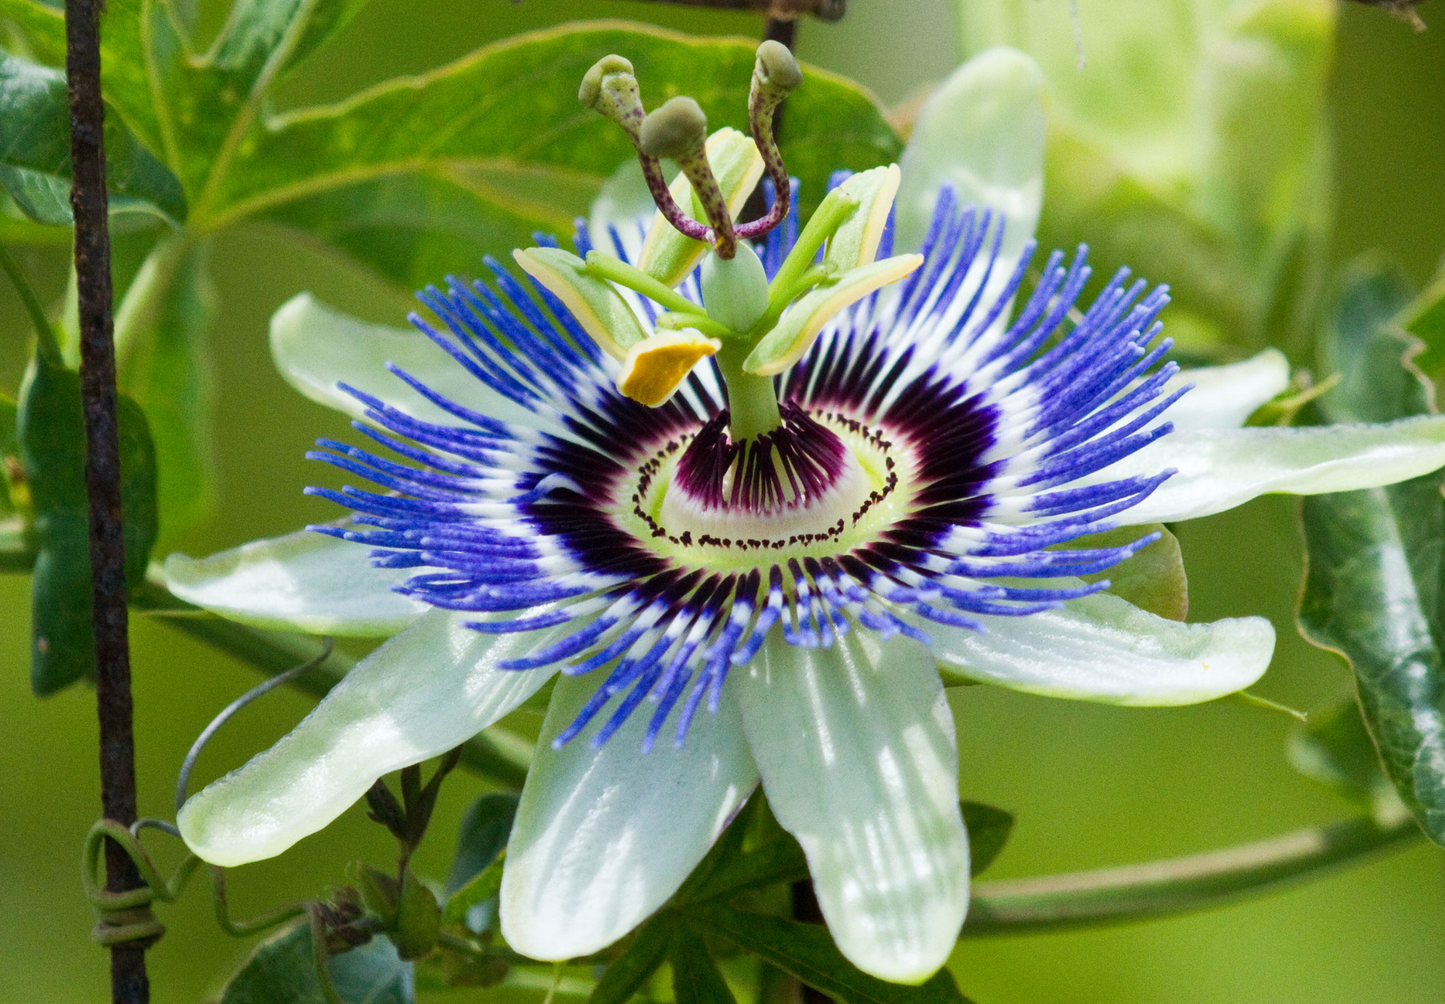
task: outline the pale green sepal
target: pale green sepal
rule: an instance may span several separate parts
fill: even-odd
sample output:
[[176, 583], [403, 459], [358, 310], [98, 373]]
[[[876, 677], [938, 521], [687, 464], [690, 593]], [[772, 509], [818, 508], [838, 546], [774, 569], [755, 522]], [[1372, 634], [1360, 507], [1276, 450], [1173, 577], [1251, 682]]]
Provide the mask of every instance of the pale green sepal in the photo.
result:
[[509, 946], [534, 959], [559, 960], [588, 955], [620, 939], [673, 895], [754, 788], [759, 777], [745, 743], [732, 696], [725, 691], [717, 715], [698, 712], [681, 750], [673, 746], [671, 722], [647, 754], [640, 749], [654, 706], [645, 703], [597, 750], [589, 742], [611, 713], [607, 708], [581, 733], [557, 751], [551, 741], [572, 722], [601, 681], [598, 672], [582, 676], [560, 678], [553, 694], [511, 833], [501, 891], [501, 928]]
[[366, 323], [328, 307], [306, 292], [287, 300], [270, 318], [270, 344], [274, 363], [284, 379], [304, 396], [355, 418], [364, 418], [365, 406], [338, 386], [341, 382], [383, 400], [400, 411], [424, 421], [455, 425], [459, 420], [421, 395], [385, 368], [389, 361], [448, 399], [492, 417], [532, 428], [549, 427], [539, 415], [503, 396], [476, 378], [421, 332]]
[[402, 630], [428, 609], [427, 605], [392, 590], [420, 570], [376, 568], [370, 564], [370, 547], [307, 530], [275, 538], [259, 540], [199, 559], [172, 553], [162, 566], [165, 585], [175, 597], [227, 618], [261, 628], [350, 637], [388, 637]]
[[617, 359], [623, 359], [631, 347], [644, 339], [646, 334], [637, 316], [612, 284], [590, 272], [584, 259], [559, 248], [535, 247], [514, 250], [513, 256], [519, 267], [563, 302], [588, 335], [603, 351]]
[[761, 339], [744, 361], [743, 368], [748, 373], [765, 376], [781, 373], [797, 361], [812, 343], [825, 324], [840, 311], [873, 292], [911, 273], [924, 261], [921, 255], [910, 254], [893, 257], [857, 268], [808, 292], [784, 312], [777, 325]]
[[1031, 56], [1003, 46], [984, 51], [959, 67], [923, 105], [901, 160], [902, 181], [896, 198], [895, 251], [917, 251], [928, 230], [941, 186], [951, 185], [960, 204], [974, 203], [1005, 214], [1009, 224], [1000, 257], [1005, 278], [1036, 227], [1042, 200], [1045, 127], [1043, 75]]
[[1204, 429], [1167, 435], [1080, 483], [1154, 474], [1173, 467], [1176, 472], [1142, 501], [1114, 518], [1114, 522], [1125, 525], [1178, 521], [1225, 511], [1264, 493], [1318, 494], [1371, 488], [1413, 478], [1445, 466], [1445, 416], [1424, 416], [1381, 424], [1359, 424], [1310, 427], [1249, 427], [1237, 429]]
[[969, 847], [958, 801], [957, 764], [954, 723], [929, 649], [905, 637], [882, 643], [872, 632], [852, 631], [829, 648], [794, 647], [773, 631], [758, 658], [733, 675], [743, 726], [774, 815], [802, 844], [822, 911], [837, 947], [858, 969], [891, 982], [920, 983], [939, 970], [953, 949], [968, 905]]
[[839, 188], [858, 201], [858, 205], [828, 241], [823, 264], [836, 273], [842, 273], [873, 262], [900, 184], [900, 171], [898, 165], [888, 165], [852, 175]]
[[[480, 615], [434, 609], [358, 663], [295, 729], [269, 749], [194, 795], [178, 813], [178, 825], [189, 848], [208, 863], [231, 866], [274, 857], [331, 822], [357, 800], [383, 774], [434, 757], [462, 743], [522, 703], [553, 675], [554, 668], [515, 671], [498, 668], [498, 662], [521, 656], [540, 643], [535, 632], [484, 634], [463, 626]], [[552, 629], [544, 636], [555, 641], [558, 632], [576, 630], [576, 622]]]
[[[735, 129], [725, 127], [713, 133], [706, 143], [707, 156], [734, 220], [763, 173], [763, 158], [751, 138]], [[676, 230], [658, 212], [644, 242], [637, 266], [669, 287], [676, 287], [695, 267], [708, 247], [706, 243], [688, 238]], [[691, 218], [706, 223], [706, 217], [685, 175], [679, 175], [670, 187], [674, 200]]]
[[[1250, 686], [1267, 670], [1276, 633], [1268, 621], [1257, 616], [1189, 625], [1147, 613], [1115, 595], [1100, 593], [1065, 602], [1062, 608], [1018, 617], [979, 615], [984, 632], [930, 622], [919, 624], [934, 639], [933, 652], [945, 677], [987, 683], [1036, 694], [1130, 706], [1176, 706], [1212, 700]], [[1063, 585], [1078, 584], [1078, 580], [1062, 580]]]
[[1167, 410], [1164, 417], [1174, 425], [1176, 431], [1190, 431], [1207, 428], [1240, 428], [1253, 412], [1288, 388], [1290, 377], [1288, 360], [1278, 349], [1269, 348], [1246, 360], [1228, 365], [1182, 370], [1166, 384], [1161, 393], [1166, 396], [1182, 386], [1192, 384], [1193, 388]]

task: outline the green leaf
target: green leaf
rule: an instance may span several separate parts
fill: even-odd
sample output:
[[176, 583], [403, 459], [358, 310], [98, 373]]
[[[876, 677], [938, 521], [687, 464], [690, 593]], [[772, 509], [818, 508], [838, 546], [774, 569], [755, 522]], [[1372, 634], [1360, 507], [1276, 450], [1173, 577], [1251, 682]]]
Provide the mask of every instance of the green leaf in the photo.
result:
[[659, 917], [648, 921], [636, 931], [623, 953], [606, 968], [589, 999], [588, 1004], [623, 1004], [639, 991], [658, 968], [666, 956], [674, 927], [671, 917]]
[[1010, 837], [1015, 821], [1013, 814], [1001, 809], [982, 803], [962, 801], [960, 805], [969, 838], [970, 876], [977, 876], [984, 872], [996, 859]]
[[730, 897], [743, 890], [773, 884], [807, 880], [809, 873], [805, 855], [797, 840], [777, 822], [762, 792], [758, 789], [676, 894], [674, 902], [681, 904]]
[[1326, 95], [1333, 52], [1335, 5], [1314, 0], [1085, 0], [1080, 4], [1087, 66], [1079, 67], [1072, 22], [1064, 6], [1017, 0], [989, 3], [958, 0], [967, 55], [1002, 43], [1035, 56], [1049, 84], [1045, 201], [1039, 236], [1043, 247], [1071, 247], [1087, 232], [1094, 267], [1105, 276], [1124, 264], [1171, 285], [1170, 335], [1199, 347], [1226, 340], [1253, 347], [1310, 335], [1327, 261], [1325, 251], [1331, 212], [1330, 134]]
[[364, 7], [368, 0], [239, 0], [232, 8], [230, 16], [215, 45], [213, 61], [218, 66], [242, 72], [253, 80], [261, 73], [267, 62], [285, 45], [290, 45], [281, 52], [282, 65], [294, 66], [328, 42]]
[[736, 1004], [735, 999], [709, 953], [702, 937], [694, 932], [681, 931], [673, 938], [669, 956], [672, 966], [672, 979], [675, 1004]]
[[493, 183], [489, 172], [460, 170], [401, 174], [328, 189], [271, 207], [262, 215], [267, 221], [297, 232], [297, 236], [326, 243], [395, 283], [400, 294], [425, 285], [450, 272], [477, 272], [483, 250], [499, 253], [535, 244], [534, 231], [567, 234], [576, 215], [585, 214], [590, 195], [596, 190], [592, 179], [580, 175], [571, 186], [554, 185], [555, 206], [531, 199], [515, 198]]
[[[0, 54], [0, 184], [28, 217], [46, 224], [69, 224], [71, 220], [69, 201], [69, 118], [63, 72]], [[116, 115], [106, 116], [105, 136], [107, 180], [113, 212], [146, 212], [174, 222], [186, 219], [186, 198], [176, 177], [133, 137]]]
[[[314, 962], [310, 923], [303, 922], [260, 942], [222, 991], [218, 1004], [325, 1004]], [[389, 941], [376, 937], [370, 943], [330, 959], [328, 965], [336, 992], [346, 1004], [415, 1004], [413, 965], [401, 960]]]
[[746, 889], [775, 884], [804, 880], [809, 877], [807, 862], [801, 847], [792, 836], [784, 832], [743, 854], [718, 862], [715, 868], [695, 889], [687, 890], [687, 900], [700, 902], [709, 899], [726, 897]]
[[[83, 471], [85, 444], [79, 375], [36, 358], [22, 388], [17, 420], [19, 453], [31, 494], [38, 551], [32, 579], [32, 688], [39, 697], [54, 693], [94, 669], [87, 497]], [[126, 581], [132, 590], [142, 583], [157, 529], [155, 453], [144, 414], [135, 402], [121, 395], [118, 404]]]
[[121, 389], [135, 398], [145, 412], [154, 437], [160, 477], [159, 508], [164, 535], [161, 542], [172, 541], [206, 515], [214, 503], [217, 477], [212, 441], [214, 415], [213, 375], [207, 336], [218, 309], [208, 269], [210, 244], [178, 234], [165, 236], [154, 247], [131, 284], [117, 312], [115, 338]]
[[1347, 700], [1324, 712], [1312, 715], [1308, 723], [1290, 734], [1287, 750], [1290, 763], [1300, 772], [1336, 790], [1346, 797], [1373, 811], [1388, 810], [1400, 804], [1388, 777], [1384, 775], [1378, 755], [1355, 700]]
[[[107, 98], [146, 146], [162, 154], [193, 197], [205, 197], [210, 178], [223, 176], [246, 129], [254, 124], [269, 89], [284, 73], [330, 40], [364, 4], [366, 0], [242, 0], [234, 5], [225, 26], [207, 53], [192, 53], [169, 5], [159, 0], [114, 0], [107, 4], [102, 27], [102, 84]], [[63, 52], [63, 18], [54, 10], [34, 0], [0, 0], [0, 14], [13, 19], [40, 52], [53, 59]]]
[[1412, 360], [1427, 376], [1438, 379], [1445, 368], [1445, 269], [1443, 269], [1430, 286], [1404, 310], [1399, 322], [1402, 327], [1424, 343], [1425, 350]]
[[745, 913], [719, 906], [709, 906], [687, 914], [685, 919], [700, 930], [727, 940], [843, 1004], [968, 1004], [947, 969], [942, 970], [918, 987], [886, 982], [860, 972], [840, 954], [825, 928], [752, 913]]
[[434, 894], [418, 878], [409, 867], [404, 873], [394, 931], [392, 935], [398, 957], [408, 960], [424, 957], [435, 947], [442, 920], [442, 910]]
[[[1306, 639], [1346, 656], [1353, 668], [1365, 722], [1399, 796], [1434, 841], [1445, 844], [1445, 674], [1440, 645], [1445, 635], [1445, 593], [1442, 589], [1442, 545], [1445, 541], [1445, 505], [1441, 496], [1443, 473], [1438, 472], [1374, 490], [1308, 497], [1303, 502], [1303, 524], [1308, 563], [1298, 618]], [[1422, 413], [1428, 405], [1428, 385], [1400, 361], [1414, 343], [1388, 323], [1409, 295], [1389, 273], [1369, 272], [1350, 277], [1332, 326], [1322, 339], [1321, 356], [1346, 376], [1337, 390], [1319, 401], [1319, 409], [1330, 420], [1378, 420]]]
[[[601, 56], [618, 51], [634, 62], [646, 99], [655, 105], [665, 96], [686, 91], [699, 101], [714, 128], [729, 124], [746, 130], [747, 96], [756, 46], [743, 40], [695, 39], [644, 26], [565, 27], [522, 36], [479, 49], [460, 60], [421, 77], [389, 81], [332, 107], [300, 110], [253, 124], [239, 145], [237, 155], [207, 209], [223, 220], [257, 213], [296, 199], [383, 177], [417, 173], [449, 176], [476, 168], [526, 172], [545, 204], [549, 178], [572, 190], [581, 182], [596, 187], [634, 153], [624, 132], [577, 104], [576, 88], [586, 70]], [[812, 68], [789, 100], [782, 147], [790, 172], [802, 178], [804, 211], [817, 204], [833, 169], [863, 170], [895, 159], [902, 148], [873, 99], [851, 82]]]
[[52, 245], [70, 247], [71, 235], [67, 230], [33, 220], [24, 212], [4, 188], [0, 185], [0, 242], [11, 246], [22, 245]]
[[[444, 921], [450, 924], [468, 922], [470, 912], [473, 908], [498, 898], [501, 886], [504, 861], [499, 858], [465, 882], [451, 894], [447, 900], [444, 912]], [[478, 922], [471, 922], [470, 927], [482, 927]]]
[[494, 863], [505, 848], [509, 837], [519, 801], [518, 796], [510, 794], [487, 794], [478, 799], [468, 810], [461, 823], [456, 852], [447, 881], [446, 890], [450, 896]]
[[1126, 545], [1152, 533], [1160, 533], [1160, 539], [1142, 549], [1124, 561], [1102, 572], [1081, 576], [1087, 583], [1107, 579], [1110, 583], [1108, 591], [1149, 612], [1171, 620], [1185, 621], [1188, 611], [1188, 583], [1178, 539], [1162, 524], [1124, 527], [1075, 539], [1069, 546], [1073, 548], [1106, 548]]

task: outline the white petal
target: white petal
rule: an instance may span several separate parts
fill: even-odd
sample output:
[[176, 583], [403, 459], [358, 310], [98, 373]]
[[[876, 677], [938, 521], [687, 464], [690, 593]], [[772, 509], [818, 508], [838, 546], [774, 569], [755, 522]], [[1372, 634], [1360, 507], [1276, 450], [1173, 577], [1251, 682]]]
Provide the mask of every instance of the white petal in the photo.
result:
[[1164, 417], [1180, 432], [1209, 428], [1238, 428], [1259, 407], [1285, 390], [1289, 384], [1289, 363], [1279, 350], [1270, 348], [1247, 360], [1227, 365], [1183, 370], [1166, 384], [1162, 394], [1167, 395], [1183, 385], [1192, 384], [1193, 388], [1168, 409]]
[[979, 54], [958, 68], [924, 104], [900, 163], [902, 180], [895, 204], [895, 254], [917, 251], [928, 228], [941, 185], [952, 184], [961, 204], [974, 203], [1005, 213], [1008, 223], [998, 282], [1005, 281], [1025, 242], [1033, 236], [1042, 202], [1045, 126], [1043, 101], [1044, 79], [1034, 59], [1014, 49], [999, 46]]
[[327, 307], [308, 293], [300, 293], [281, 306], [270, 319], [270, 340], [273, 359], [284, 379], [306, 397], [354, 417], [361, 417], [366, 407], [337, 386], [341, 382], [387, 402], [415, 418], [453, 426], [460, 421], [422, 396], [385, 368], [389, 361], [448, 399], [489, 416], [531, 428], [541, 427], [538, 415], [498, 393], [476, 378], [421, 332], [366, 323]]
[[182, 835], [190, 849], [209, 863], [230, 866], [272, 857], [328, 824], [362, 796], [379, 776], [450, 750], [502, 717], [536, 691], [552, 674], [552, 668], [523, 671], [499, 670], [497, 662], [524, 654], [540, 641], [535, 633], [487, 635], [462, 626], [479, 615], [433, 610], [359, 663], [294, 730], [269, 749], [193, 796], [177, 816]]
[[744, 728], [775, 815], [803, 846], [823, 914], [840, 951], [861, 970], [887, 980], [915, 983], [927, 979], [948, 959], [967, 909], [969, 869], [967, 839], [958, 803], [956, 744], [953, 723], [933, 659], [925, 647], [904, 638], [881, 644], [871, 632], [854, 630], [828, 649], [791, 647], [774, 631], [760, 656], [735, 682]]
[[1388, 423], [1289, 428], [1257, 427], [1234, 429], [1205, 429], [1169, 434], [1086, 480], [1090, 482], [1172, 469], [1178, 470], [1145, 500], [1116, 517], [1121, 526], [1175, 521], [1208, 515], [1233, 508], [1261, 494], [1278, 492], [1308, 495], [1375, 487], [1423, 475], [1445, 465], [1445, 416], [1424, 416]]
[[674, 748], [668, 727], [650, 752], [641, 753], [641, 743], [654, 706], [646, 702], [596, 751], [588, 743], [612, 708], [604, 708], [591, 725], [557, 752], [550, 741], [571, 723], [599, 683], [598, 672], [558, 679], [511, 833], [501, 895], [502, 931], [510, 946], [534, 959], [557, 960], [589, 954], [619, 939], [662, 905], [691, 872], [756, 785], [758, 775], [745, 744], [733, 701], [725, 694], [717, 715], [698, 712], [681, 750]]
[[403, 629], [428, 609], [426, 604], [396, 593], [392, 588], [420, 570], [374, 568], [369, 561], [370, 547], [310, 531], [302, 531], [271, 539], [259, 540], [197, 560], [177, 553], [166, 558], [163, 571], [166, 587], [179, 598], [227, 618], [262, 628], [356, 637], [387, 637]]
[[1134, 706], [1175, 706], [1211, 700], [1250, 686], [1267, 670], [1274, 644], [1274, 629], [1263, 617], [1227, 619], [1205, 624], [1186, 624], [1158, 617], [1106, 592], [1069, 601], [1061, 609], [1022, 616], [981, 616], [986, 633], [931, 623], [923, 626], [934, 638], [934, 654], [944, 671], [973, 680], [1038, 694]]

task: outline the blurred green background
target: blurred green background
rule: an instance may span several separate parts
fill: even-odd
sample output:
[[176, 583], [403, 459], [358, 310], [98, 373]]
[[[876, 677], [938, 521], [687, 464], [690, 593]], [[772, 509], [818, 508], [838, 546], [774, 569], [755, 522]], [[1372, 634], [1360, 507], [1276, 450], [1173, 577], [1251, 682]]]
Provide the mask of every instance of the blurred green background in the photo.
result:
[[[1001, 878], [1100, 866], [1203, 850], [1345, 816], [1349, 806], [1291, 772], [1282, 755], [1290, 719], [1230, 701], [1189, 709], [1140, 711], [1058, 702], [979, 686], [955, 693], [965, 797], [1010, 808], [1020, 818], [1012, 843], [988, 877]], [[1425, 844], [1284, 893], [1190, 917], [1087, 932], [965, 942], [953, 958], [961, 989], [981, 1004], [1432, 1003], [1445, 998], [1445, 853]], [[28, 692], [28, 580], [0, 575], [0, 993], [0, 1002], [100, 1001], [108, 993], [107, 958], [87, 940], [92, 921], [77, 884], [79, 844], [99, 809], [93, 693], [82, 686], [40, 703]], [[406, 301], [335, 261], [258, 225], [226, 232], [213, 252], [221, 321], [216, 331], [221, 483], [217, 514], [181, 541], [195, 555], [335, 516], [329, 505], [300, 495], [301, 486], [334, 480], [301, 456], [317, 436], [346, 434], [342, 420], [289, 391], [273, 370], [265, 344], [266, 320], [280, 303], [303, 288], [358, 315], [399, 324]], [[1445, 11], [1421, 10], [1442, 24], [1421, 35], [1377, 10], [1344, 3], [1329, 90], [1336, 139], [1338, 204], [1330, 254], [1336, 265], [1369, 248], [1383, 249], [1420, 285], [1435, 271], [1445, 244]], [[758, 36], [759, 17], [646, 3], [569, 0], [373, 0], [339, 40], [285, 87], [287, 104], [327, 101], [389, 76], [427, 69], [493, 39], [579, 17], [626, 17], [691, 31]], [[1234, 512], [1178, 528], [1191, 576], [1192, 620], [1263, 612], [1281, 633], [1275, 663], [1258, 692], [1297, 707], [1321, 710], [1349, 691], [1343, 666], [1299, 640], [1291, 619], [1301, 571], [1295, 503], [1268, 497]], [[133, 633], [141, 814], [171, 815], [175, 771], [191, 740], [220, 707], [256, 682], [252, 673], [152, 620], [135, 618]], [[960, 48], [950, 0], [853, 0], [843, 23], [801, 25], [799, 56], [862, 81], [892, 105], [951, 70]], [[233, 872], [233, 904], [242, 916], [337, 880], [349, 858], [390, 859], [390, 838], [356, 810], [283, 858]], [[158, 910], [171, 931], [150, 954], [154, 1000], [161, 1004], [203, 1000], [225, 967], [248, 947], [219, 933], [200, 882], [179, 904]], [[235, 765], [282, 734], [310, 706], [306, 698], [282, 691], [247, 711], [212, 744], [201, 764], [199, 781]], [[446, 787], [420, 869], [442, 874], [460, 814], [481, 786], [461, 772]], [[14, 390], [24, 367], [29, 331], [12, 292], [0, 286], [0, 386]], [[46, 296], [58, 300], [64, 289], [68, 248], [58, 245], [21, 255]], [[226, 5], [202, 3], [198, 15], [203, 35], [218, 28]], [[1085, 45], [1092, 19], [1109, 17], [1106, 2], [1082, 0]], [[1068, 18], [1065, 0], [1037, 0]], [[465, 1000], [485, 992], [455, 990], [443, 996]], [[175, 860], [174, 849], [157, 840], [162, 860]]]

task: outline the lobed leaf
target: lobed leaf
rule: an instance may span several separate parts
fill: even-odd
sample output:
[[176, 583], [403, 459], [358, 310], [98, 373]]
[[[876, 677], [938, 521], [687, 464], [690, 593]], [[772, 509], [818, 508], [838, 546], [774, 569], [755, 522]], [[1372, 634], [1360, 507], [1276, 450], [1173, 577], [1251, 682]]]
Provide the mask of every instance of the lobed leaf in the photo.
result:
[[1442, 270], [1429, 287], [1405, 309], [1399, 321], [1400, 325], [1423, 343], [1425, 349], [1411, 360], [1427, 376], [1438, 379], [1445, 370], [1445, 270]]
[[493, 794], [482, 795], [467, 811], [461, 824], [456, 851], [446, 885], [447, 893], [453, 893], [493, 864], [505, 849], [515, 815], [519, 799], [514, 794]]
[[[246, 215], [301, 197], [384, 176], [468, 168], [526, 168], [567, 181], [585, 178], [598, 185], [634, 153], [624, 132], [576, 103], [576, 85], [595, 60], [613, 51], [626, 55], [635, 65], [645, 100], [657, 105], [663, 96], [686, 91], [696, 98], [713, 124], [746, 128], [747, 96], [756, 47], [742, 40], [698, 39], [624, 22], [593, 22], [523, 35], [478, 50], [454, 63], [419, 77], [388, 81], [335, 106], [297, 111], [251, 126], [211, 208], [227, 218]], [[802, 178], [804, 209], [817, 204], [833, 169], [861, 170], [896, 159], [901, 146], [873, 99], [850, 82], [814, 68], [790, 99], [782, 147], [790, 172]]]
[[[70, 198], [69, 117], [63, 72], [0, 53], [0, 183], [24, 214], [38, 222], [58, 225], [71, 223]], [[177, 178], [134, 138], [117, 116], [110, 114], [105, 123], [106, 170], [112, 212], [148, 212], [173, 222], [185, 220], [187, 213], [186, 197]]]
[[664, 960], [672, 937], [673, 924], [670, 915], [647, 921], [635, 933], [621, 956], [611, 963], [602, 975], [589, 999], [588, 1004], [623, 1004], [639, 991]]
[[943, 969], [918, 986], [887, 982], [865, 974], [848, 962], [836, 948], [826, 928], [712, 905], [687, 914], [686, 921], [700, 929], [734, 944], [843, 1004], [967, 1004], [967, 1000], [959, 991], [951, 973]]
[[[1440, 494], [1445, 475], [1439, 471], [1372, 490], [1305, 498], [1303, 524], [1308, 563], [1298, 617], [1302, 635], [1317, 645], [1337, 651], [1349, 661], [1355, 676], [1363, 717], [1397, 793], [1432, 839], [1445, 845], [1445, 673], [1440, 646], [1445, 634], [1445, 593], [1442, 588], [1445, 505]], [[1346, 375], [1337, 391], [1320, 400], [1319, 409], [1330, 420], [1386, 419], [1422, 414], [1429, 406], [1429, 386], [1401, 360], [1415, 343], [1389, 323], [1410, 297], [1400, 281], [1386, 272], [1370, 271], [1353, 275], [1321, 344], [1321, 359]]]
[[[88, 503], [84, 478], [85, 444], [79, 375], [36, 358], [22, 386], [17, 421], [18, 455], [25, 472], [34, 514], [37, 551], [32, 580], [32, 644], [31, 685], [38, 697], [52, 694], [93, 671], [95, 665], [88, 527]], [[143, 411], [133, 400], [121, 395], [118, 406], [126, 583], [132, 590], [143, 583], [150, 551], [157, 534], [155, 453]]]
[[[316, 973], [310, 924], [304, 921], [260, 942], [220, 993], [219, 1004], [327, 1004]], [[413, 965], [400, 959], [390, 941], [375, 937], [370, 943], [329, 959], [328, 966], [338, 997], [349, 1004], [415, 1004]]]
[[676, 1004], [735, 1004], [735, 999], [713, 960], [701, 935], [693, 932], [681, 931], [674, 936], [669, 956], [672, 966], [672, 980]]

